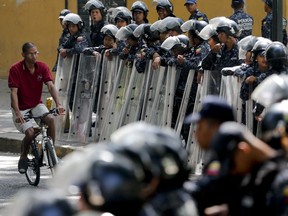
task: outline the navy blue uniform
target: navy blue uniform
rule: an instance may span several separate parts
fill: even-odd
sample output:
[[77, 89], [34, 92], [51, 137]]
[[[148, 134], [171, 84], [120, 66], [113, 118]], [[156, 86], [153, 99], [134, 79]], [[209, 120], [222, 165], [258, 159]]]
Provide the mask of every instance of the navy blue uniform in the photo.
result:
[[142, 42], [138, 42], [135, 46], [127, 47], [129, 49], [129, 53], [127, 55], [126, 53], [122, 51], [119, 56], [121, 60], [126, 60], [126, 65], [131, 68], [132, 68], [134, 60], [136, 56], [136, 53], [140, 50], [142, 46]]
[[238, 45], [236, 44], [235, 43], [233, 47], [231, 50], [227, 50], [226, 46], [225, 45], [223, 46], [222, 47], [219, 53], [215, 53], [211, 51], [208, 54], [203, 60], [202, 63], [202, 68], [205, 70], [216, 70], [220, 72], [224, 67], [231, 67], [239, 65], [243, 62], [243, 60], [239, 60], [238, 56], [239, 52]]
[[236, 10], [233, 15], [228, 18], [236, 22], [241, 30], [241, 35], [239, 36], [239, 40], [247, 36], [252, 35], [253, 23], [254, 23], [253, 18], [242, 10]]
[[94, 47], [98, 47], [103, 44], [104, 35], [105, 34], [101, 32], [102, 27], [106, 24], [105, 23], [104, 21], [101, 21], [95, 24], [90, 26], [90, 34], [91, 46]]
[[149, 47], [145, 46], [140, 50], [139, 55], [137, 59], [135, 64], [137, 72], [142, 73], [144, 72], [148, 61], [152, 59], [153, 59], [153, 55], [157, 52], [159, 52], [161, 44], [158, 42], [154, 42], [156, 43], [149, 44]]
[[61, 35], [59, 39], [57, 50], [57, 54], [58, 52], [56, 62], [52, 70], [54, 72], [56, 72], [58, 63], [59, 50], [60, 50], [62, 44], [63, 44], [69, 39], [70, 35], [69, 30], [66, 28], [64, 28]]
[[[266, 17], [263, 18], [261, 28], [261, 33], [262, 37], [263, 37], [267, 38], [272, 39], [272, 18], [273, 16], [271, 11], [270, 13], [268, 13]], [[285, 45], [287, 45], [287, 33], [286, 29], [287, 25], [287, 21], [283, 16], [283, 39], [282, 43]]]
[[201, 12], [197, 9], [194, 14], [191, 14], [189, 18], [189, 20], [194, 19], [192, 20], [205, 21], [208, 23], [209, 23], [209, 21], [206, 15], [207, 14], [205, 14]]
[[[232, 209], [231, 215], [242, 215], [248, 216], [261, 215], [263, 216], [284, 215], [285, 211], [287, 212], [288, 205], [285, 201], [286, 196], [283, 190], [288, 187], [287, 163], [283, 156], [280, 155], [265, 162], [255, 167], [250, 174], [245, 176], [237, 193], [239, 197], [239, 206]], [[283, 193], [276, 194], [279, 189]]]

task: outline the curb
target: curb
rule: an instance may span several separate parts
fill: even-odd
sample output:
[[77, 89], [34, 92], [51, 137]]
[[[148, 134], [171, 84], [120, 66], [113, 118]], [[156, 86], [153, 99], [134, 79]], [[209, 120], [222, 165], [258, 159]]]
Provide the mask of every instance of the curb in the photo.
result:
[[[0, 151], [5, 152], [18, 153], [20, 154], [22, 140], [7, 138], [0, 137]], [[62, 158], [68, 154], [74, 151], [78, 147], [73, 147], [66, 145], [56, 145], [55, 147], [57, 156], [60, 158]]]

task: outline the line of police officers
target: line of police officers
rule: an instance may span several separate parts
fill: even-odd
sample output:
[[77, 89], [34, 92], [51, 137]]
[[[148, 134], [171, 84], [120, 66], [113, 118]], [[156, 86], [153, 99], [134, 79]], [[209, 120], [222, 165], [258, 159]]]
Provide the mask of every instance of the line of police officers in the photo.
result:
[[[154, 0], [160, 20], [152, 24], [148, 24], [147, 16], [148, 8], [142, 1], [136, 1], [132, 6], [132, 15], [122, 7], [113, 12], [118, 29], [122, 23], [130, 34], [125, 35], [126, 41], [121, 41], [122, 36], [114, 25], [105, 24], [106, 9], [99, 0], [89, 0], [85, 6], [91, 17], [91, 33], [88, 37], [82, 32], [83, 22], [78, 15], [64, 10], [62, 16], [67, 13], [63, 20], [65, 35], [61, 38], [59, 49], [61, 57], [82, 52], [88, 55], [97, 55], [104, 52], [106, 57], [117, 55], [127, 60], [127, 66], [136, 58], [138, 72], [143, 73], [148, 59], [153, 59], [153, 67], [157, 68], [161, 65], [175, 65], [182, 69], [176, 91], [174, 113], [179, 110], [178, 101], [182, 98], [188, 71], [192, 68], [198, 72], [194, 79], [195, 86], [190, 95], [190, 108], [187, 112], [192, 112], [197, 83], [207, 70], [227, 76], [245, 77], [243, 84], [243, 98], [252, 96], [245, 92], [245, 84], [253, 83], [256, 94], [252, 95], [254, 101], [258, 101], [260, 106], [266, 106], [267, 110], [262, 120], [261, 137], [258, 138], [243, 125], [235, 122], [234, 110], [225, 100], [215, 96], [208, 96], [202, 100], [202, 109], [186, 118], [186, 124], [196, 124], [195, 137], [202, 149], [207, 152], [202, 176], [195, 179], [190, 174], [190, 169], [187, 163], [188, 155], [179, 136], [174, 130], [151, 125], [141, 122], [131, 123], [113, 132], [110, 141], [90, 145], [65, 157], [49, 187], [49, 191], [24, 192], [7, 210], [7, 215], [42, 215], [178, 215], [288, 215], [288, 171], [287, 167], [288, 133], [288, 93], [288, 80], [287, 75], [288, 55], [287, 48], [282, 43], [256, 37], [247, 38], [252, 18], [247, 15], [238, 23], [230, 19], [220, 17], [211, 19], [209, 24], [204, 21], [207, 17], [197, 10], [191, 16], [197, 19], [184, 22], [173, 15], [173, 5], [167, 0]], [[237, 18], [243, 8], [243, 1], [231, 1]], [[80, 196], [73, 204], [64, 197], [68, 194]], [[239, 46], [247, 57], [245, 63], [239, 57]], [[187, 0], [186, 5], [187, 9], [197, 4], [196, 0]], [[240, 27], [244, 30], [242, 43], [238, 44], [238, 38], [241, 34]], [[270, 93], [270, 105], [267, 101], [267, 92]], [[271, 1], [265, 0], [265, 4], [271, 7]], [[273, 82], [276, 87], [267, 91]], [[226, 68], [238, 65], [237, 69]], [[244, 24], [244, 20], [249, 20], [250, 24]], [[131, 24], [132, 17], [137, 24]], [[188, 37], [181, 32], [188, 32]], [[89, 42], [94, 46], [88, 47]]]

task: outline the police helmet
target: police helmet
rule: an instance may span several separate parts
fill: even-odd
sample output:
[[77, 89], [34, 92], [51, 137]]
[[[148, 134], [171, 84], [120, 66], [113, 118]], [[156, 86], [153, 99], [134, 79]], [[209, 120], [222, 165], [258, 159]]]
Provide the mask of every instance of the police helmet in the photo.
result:
[[67, 14], [64, 18], [62, 22], [63, 22], [63, 24], [67, 26], [68, 25], [70, 24], [68, 23], [72, 23], [79, 26], [77, 27], [80, 29], [82, 29], [84, 25], [84, 24], [81, 18], [78, 14], [72, 13], [68, 13], [70, 14]]
[[240, 29], [238, 25], [235, 21], [232, 20], [227, 18], [227, 19], [222, 20], [218, 25], [216, 29], [217, 33], [222, 32], [223, 32], [227, 35], [229, 36], [236, 37], [236, 38], [239, 37], [240, 33], [241, 33]]
[[261, 0], [266, 4], [267, 4], [271, 9], [273, 5], [272, 0]]
[[[67, 216], [74, 215], [76, 212], [66, 197], [59, 194], [52, 190], [41, 189], [35, 190], [23, 190], [18, 193], [15, 200], [13, 202], [6, 210], [7, 215], [28, 216], [45, 216], [49, 215], [58, 216]], [[17, 206], [17, 208], [14, 207]]]
[[193, 20], [189, 20], [187, 21], [183, 24], [181, 26], [181, 30], [184, 32], [189, 32], [189, 34], [193, 35], [195, 38], [195, 36], [200, 37], [199, 34], [204, 27], [208, 25], [208, 23], [204, 21]]
[[105, 7], [101, 1], [95, 0], [89, 0], [84, 6], [84, 10], [89, 11], [89, 15], [93, 9], [99, 9], [101, 13], [102, 17], [106, 16], [107, 11]]
[[63, 9], [63, 11], [62, 9], [59, 15], [58, 19], [63, 19], [67, 14], [71, 13], [71, 11], [67, 9]]
[[180, 41], [182, 47], [184, 48], [188, 48], [189, 46], [189, 38], [187, 36], [182, 34], [183, 35], [178, 35], [177, 37]]
[[258, 54], [259, 55], [264, 55], [265, 53], [265, 51], [269, 44], [273, 43], [272, 42], [270, 39], [264, 38], [258, 38], [256, 43], [254, 45], [251, 51], [252, 51], [252, 58], [254, 62]]
[[181, 140], [179, 136], [172, 129], [166, 128], [162, 128], [142, 122], [134, 122], [136, 123], [131, 123], [121, 128], [116, 131], [111, 135], [111, 139], [113, 143], [123, 143], [138, 152], [138, 154], [148, 154], [151, 159], [153, 166], [153, 173], [160, 181], [159, 186], [157, 190], [178, 188], [187, 180], [189, 171], [187, 164], [187, 158], [188, 159], [186, 150], [183, 148]]
[[129, 158], [114, 151], [109, 150], [99, 152], [97, 158], [93, 161], [89, 170], [90, 176], [87, 182], [82, 185], [84, 197], [93, 209], [110, 212], [116, 215], [132, 215], [139, 211], [144, 201], [142, 195], [144, 172], [133, 162]]
[[167, 17], [162, 20], [161, 21], [159, 24], [158, 28], [161, 34], [162, 33], [166, 31], [173, 30], [174, 30], [178, 32], [180, 34], [182, 33], [181, 26], [183, 24], [183, 20], [179, 18], [173, 17]]
[[168, 0], [153, 0], [152, 5], [157, 7], [156, 8], [157, 12], [160, 8], [163, 8], [167, 10], [169, 14], [173, 14], [173, 4]]
[[151, 42], [157, 41], [159, 38], [159, 32], [157, 31], [152, 31], [150, 27], [151, 27], [151, 24], [141, 24], [134, 30], [133, 35], [137, 38], [139, 38], [141, 35], [143, 39]]
[[107, 35], [116, 40], [115, 36], [118, 30], [118, 29], [115, 25], [111, 24], [108, 24], [106, 25], [101, 28], [101, 32], [105, 35]]
[[129, 24], [129, 25], [122, 27], [119, 29], [115, 36], [118, 40], [128, 40], [126, 39], [130, 38], [134, 40], [138, 40], [137, 39], [133, 34], [134, 30], [136, 29], [138, 25], [136, 24]]
[[284, 99], [284, 101], [275, 104], [270, 107], [267, 111], [262, 121], [262, 132], [261, 139], [272, 147], [276, 149], [282, 149], [281, 142], [281, 138], [284, 136], [288, 136], [288, 101]]
[[258, 85], [252, 93], [251, 98], [266, 107], [268, 107], [275, 103], [282, 101], [284, 99], [288, 99], [288, 75], [284, 74], [280, 74], [280, 75], [276, 74], [272, 74], [272, 75], [268, 77], [262, 82]]
[[147, 5], [146, 6], [145, 2], [141, 1], [136, 1], [132, 4], [131, 9], [132, 13], [136, 12], [137, 11], [143, 12], [145, 17], [147, 17], [147, 13], [149, 12]]
[[85, 202], [91, 209], [104, 212], [110, 212], [116, 215], [136, 215], [134, 211], [138, 211], [143, 202], [142, 191], [143, 186], [142, 183], [145, 176], [141, 166], [140, 166], [125, 155], [115, 151], [114, 145], [111, 145], [111, 142], [103, 142], [99, 143], [92, 143], [80, 150], [71, 153], [63, 158], [65, 162], [59, 166], [55, 175], [50, 183], [50, 187], [59, 191], [70, 194], [77, 195], [82, 194]]
[[265, 52], [268, 65], [272, 67], [273, 69], [277, 70], [281, 70], [286, 68], [288, 64], [288, 50], [286, 46], [283, 43], [276, 41], [274, 42], [273, 42], [267, 47]]
[[119, 6], [119, 7], [113, 9], [112, 16], [114, 16], [114, 22], [117, 23], [117, 20], [123, 20], [127, 22], [127, 24], [130, 24], [132, 19], [132, 15], [131, 11], [127, 8], [123, 6]]
[[180, 35], [176, 36], [171, 36], [166, 39], [161, 45], [161, 49], [162, 48], [167, 51], [172, 50], [170, 49], [175, 49], [184, 51], [189, 48], [189, 38], [185, 35]]

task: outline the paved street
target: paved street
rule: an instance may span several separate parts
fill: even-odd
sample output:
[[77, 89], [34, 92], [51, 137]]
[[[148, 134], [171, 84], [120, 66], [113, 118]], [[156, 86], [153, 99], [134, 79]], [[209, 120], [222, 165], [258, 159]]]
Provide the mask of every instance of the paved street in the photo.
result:
[[[17, 167], [19, 156], [18, 154], [6, 153], [1, 152], [0, 155], [0, 192], [1, 190], [0, 197], [0, 215], [2, 215], [1, 212], [5, 206], [10, 205], [11, 201], [20, 190], [27, 189], [35, 188], [34, 186], [30, 186], [27, 181], [25, 175], [22, 175], [18, 173]], [[37, 188], [45, 188], [47, 183], [47, 182], [51, 177], [50, 171], [46, 168], [41, 168], [41, 177], [40, 182]]]

